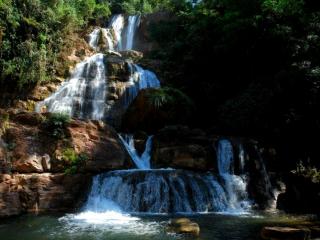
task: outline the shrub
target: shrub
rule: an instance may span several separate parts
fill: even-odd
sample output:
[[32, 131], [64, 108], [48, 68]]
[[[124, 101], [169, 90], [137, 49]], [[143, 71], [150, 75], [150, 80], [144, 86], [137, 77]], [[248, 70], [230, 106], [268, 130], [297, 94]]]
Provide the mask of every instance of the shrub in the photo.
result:
[[77, 154], [72, 148], [68, 148], [64, 150], [62, 154], [62, 158], [68, 165], [69, 166], [65, 169], [65, 173], [68, 174], [73, 174], [77, 173], [80, 167], [84, 165], [88, 158], [89, 157], [85, 154], [83, 153]]
[[315, 183], [319, 183], [320, 181], [320, 170], [315, 167], [309, 166], [310, 165], [306, 166], [301, 160], [297, 165], [296, 169], [291, 172], [299, 176], [303, 176], [307, 178], [311, 179], [311, 181]]
[[166, 106], [167, 105], [174, 105], [181, 104], [182, 107], [187, 109], [188, 110], [192, 109], [193, 107], [193, 103], [191, 99], [185, 94], [181, 91], [175, 88], [169, 87], [164, 87], [148, 93], [148, 98], [149, 104], [155, 108], [161, 108]]
[[70, 122], [70, 116], [66, 114], [62, 113], [53, 113], [45, 120], [44, 124], [45, 128], [49, 133], [51, 136], [57, 139], [62, 139], [66, 137], [66, 131], [67, 127]]

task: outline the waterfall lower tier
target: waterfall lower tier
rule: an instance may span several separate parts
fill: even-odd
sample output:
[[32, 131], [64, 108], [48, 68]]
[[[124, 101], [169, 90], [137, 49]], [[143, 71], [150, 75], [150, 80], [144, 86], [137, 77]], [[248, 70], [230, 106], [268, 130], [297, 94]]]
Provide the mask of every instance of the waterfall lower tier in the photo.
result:
[[146, 213], [150, 214], [171, 213], [188, 213], [225, 212], [241, 213], [245, 211], [246, 204], [239, 206], [229, 205], [229, 191], [226, 190], [223, 179], [217, 178], [209, 173], [198, 173], [180, 170], [151, 170], [147, 171], [135, 170], [123, 170], [121, 171], [115, 171], [99, 175], [94, 178], [92, 188], [85, 207], [85, 211], [101, 212], [112, 211], [122, 211], [130, 213]]

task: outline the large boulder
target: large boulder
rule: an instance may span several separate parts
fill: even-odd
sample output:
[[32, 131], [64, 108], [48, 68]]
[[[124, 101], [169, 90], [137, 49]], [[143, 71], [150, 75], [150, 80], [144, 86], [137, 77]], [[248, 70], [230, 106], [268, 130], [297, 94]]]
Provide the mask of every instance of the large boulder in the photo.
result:
[[277, 207], [278, 209], [283, 210], [290, 213], [320, 213], [320, 182], [313, 181], [313, 179], [307, 176], [297, 174], [291, 173], [283, 177], [286, 187], [286, 191], [278, 196]]
[[10, 167], [13, 172], [19, 173], [63, 172], [70, 166], [70, 162], [66, 161], [64, 155], [67, 150], [73, 151], [75, 155], [84, 155], [86, 160], [80, 170], [84, 172], [88, 172], [97, 173], [109, 170], [128, 168], [132, 165], [127, 152], [120, 142], [117, 134], [113, 128], [102, 122], [96, 121], [90, 121], [72, 120], [64, 131], [64, 138], [58, 139], [51, 135], [45, 127], [44, 118], [48, 119], [50, 114], [45, 115], [34, 113], [12, 113], [10, 116], [10, 126], [6, 131], [4, 138], [7, 146], [6, 150], [10, 157]]
[[0, 217], [7, 217], [29, 212], [35, 212], [33, 213], [44, 212], [71, 211], [80, 206], [80, 204], [84, 199], [85, 195], [86, 195], [90, 185], [91, 179], [90, 175], [84, 174], [69, 175], [44, 173], [46, 174], [28, 174], [0, 175]]
[[152, 155], [152, 162], [154, 167], [163, 168], [169, 167], [186, 169], [207, 171], [213, 168], [216, 160], [214, 149], [210, 140], [201, 130], [193, 129], [193, 130], [183, 126], [171, 126], [163, 129], [154, 135], [154, 143]]
[[120, 141], [118, 135], [114, 129], [100, 121], [92, 121], [86, 122], [78, 120], [73, 120], [70, 125], [68, 129], [70, 134], [70, 139], [76, 152], [80, 154], [80, 153], [85, 154], [88, 158], [84, 167], [83, 171], [96, 172], [103, 172], [103, 171], [119, 169], [130, 168], [132, 164], [127, 152]]
[[122, 122], [122, 127], [125, 131], [130, 132], [137, 130], [142, 130], [148, 132], [154, 132], [162, 128], [167, 125], [182, 124], [187, 124], [192, 116], [193, 105], [189, 98], [180, 91], [172, 88], [162, 88], [160, 89], [145, 89], [141, 90], [135, 100], [132, 102], [124, 116]]
[[200, 228], [198, 224], [194, 222], [187, 218], [176, 218], [178, 219], [173, 219], [169, 222], [168, 227], [168, 231], [180, 234], [184, 234], [191, 235], [195, 237], [198, 237], [200, 233]]

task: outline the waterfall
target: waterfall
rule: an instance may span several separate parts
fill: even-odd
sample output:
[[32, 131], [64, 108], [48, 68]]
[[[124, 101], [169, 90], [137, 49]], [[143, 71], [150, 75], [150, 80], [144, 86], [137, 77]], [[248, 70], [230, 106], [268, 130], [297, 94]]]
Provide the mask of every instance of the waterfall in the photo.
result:
[[151, 168], [151, 162], [150, 164], [152, 145], [152, 136], [149, 136], [146, 142], [145, 149], [141, 156], [140, 157], [135, 147], [133, 135], [124, 135], [123, 138], [120, 134], [119, 137], [124, 145], [132, 160], [135, 164], [138, 169], [142, 169], [146, 170]]
[[[40, 112], [44, 111], [65, 113], [73, 117], [85, 119], [104, 120], [111, 107], [106, 104], [107, 100], [107, 94], [106, 90], [108, 85], [106, 77], [106, 62], [103, 54], [98, 53], [77, 65], [69, 80], [65, 82], [55, 93], [43, 101], [37, 104], [36, 111]], [[111, 50], [127, 50], [132, 49], [136, 30], [140, 23], [140, 16], [129, 16], [126, 24], [126, 18], [121, 13], [112, 17], [108, 28], [96, 28], [89, 36], [89, 45], [97, 51], [102, 51], [101, 47]], [[153, 88], [160, 87], [160, 82], [155, 74], [149, 70], [145, 70], [133, 63], [128, 63], [130, 73], [128, 85], [124, 92], [124, 97], [120, 99], [125, 110], [138, 94], [141, 89], [148, 88]], [[107, 41], [102, 41], [109, 46], [100, 46], [100, 40], [102, 36]]]
[[134, 146], [134, 140], [132, 135], [119, 136], [138, 169], [124, 170], [114, 171], [97, 175], [94, 179], [92, 189], [86, 205], [86, 210], [102, 212], [117, 209], [121, 212], [131, 213], [166, 214], [183, 213], [187, 214], [198, 213], [219, 212], [231, 214], [245, 214], [250, 208], [250, 203], [248, 199], [246, 187], [247, 187], [245, 176], [237, 176], [233, 174], [233, 168], [234, 156], [232, 144], [227, 140], [219, 140], [217, 150], [219, 175], [216, 177], [210, 173], [197, 173], [183, 170], [165, 169], [150, 169], [150, 156], [152, 141], [152, 137], [148, 138], [144, 152], [140, 158]]
[[133, 49], [133, 46], [135, 34], [136, 30], [140, 23], [140, 16], [138, 15], [134, 15], [136, 16], [129, 16], [128, 19], [128, 24], [126, 34], [126, 38], [125, 49], [122, 50], [129, 50]]
[[89, 58], [85, 61], [78, 64], [72, 74], [69, 80], [63, 83], [63, 85], [52, 95], [43, 101], [37, 104], [36, 109], [40, 113], [45, 107], [46, 111], [53, 112], [65, 113], [73, 117], [88, 119], [100, 120], [104, 119], [105, 111], [106, 85], [106, 73], [103, 54], [96, 54]]
[[231, 143], [229, 140], [223, 139], [218, 142], [217, 156], [218, 166], [219, 175], [223, 178], [223, 184], [222, 184], [225, 189], [227, 195], [228, 203], [228, 207], [230, 211], [242, 211], [246, 210], [250, 208], [250, 204], [248, 200], [246, 176], [238, 176], [233, 174], [233, 162], [234, 164], [233, 148]]
[[89, 197], [85, 206], [85, 211], [96, 211], [100, 212], [109, 211], [124, 211], [128, 213], [182, 213], [221, 212], [227, 210], [227, 199], [224, 191], [213, 175], [208, 173], [202, 174], [179, 170], [151, 170], [147, 171], [137, 170], [123, 170], [105, 173], [94, 177], [93, 185]]
[[140, 90], [148, 88], [159, 88], [160, 86], [160, 82], [156, 75], [152, 71], [146, 70], [135, 64], [129, 62], [128, 64], [130, 71], [130, 73], [129, 82], [131, 86], [128, 88], [125, 94], [123, 105], [126, 107], [128, 107], [138, 94]]
[[96, 50], [97, 50], [99, 39], [101, 33], [101, 29], [99, 28], [95, 28], [93, 32], [89, 34], [89, 42], [88, 42], [90, 46]]
[[116, 48], [114, 49], [119, 51], [123, 49], [122, 40], [122, 35], [125, 25], [125, 19], [123, 15], [122, 14], [118, 14], [118, 15], [113, 16], [110, 23], [109, 28], [111, 28], [113, 30], [114, 34], [114, 41], [116, 44]]
[[108, 27], [109, 28], [96, 28], [93, 32], [89, 34], [89, 44], [93, 49], [98, 50], [100, 37], [105, 39], [108, 46], [103, 46], [107, 49], [112, 51], [116, 50], [117, 51], [133, 50], [134, 40], [135, 34], [137, 29], [140, 24], [140, 15], [128, 16], [127, 22], [123, 14], [118, 14], [113, 16]]

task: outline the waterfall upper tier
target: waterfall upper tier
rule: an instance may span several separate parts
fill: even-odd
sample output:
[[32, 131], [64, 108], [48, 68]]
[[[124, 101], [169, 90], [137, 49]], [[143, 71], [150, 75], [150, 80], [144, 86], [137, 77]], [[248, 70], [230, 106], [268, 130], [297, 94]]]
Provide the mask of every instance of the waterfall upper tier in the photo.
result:
[[129, 16], [125, 17], [123, 14], [119, 14], [113, 16], [107, 28], [96, 28], [89, 36], [89, 45], [96, 50], [108, 49], [114, 51], [121, 51], [130, 50], [134, 49], [134, 42], [136, 31], [140, 24], [140, 15]]
[[113, 125], [121, 124], [121, 119], [127, 108], [137, 95], [141, 89], [148, 88], [156, 88], [160, 87], [160, 82], [155, 74], [151, 71], [142, 68], [128, 59], [122, 58], [121, 54], [114, 52], [110, 55], [114, 51], [131, 50], [134, 46], [135, 33], [140, 23], [140, 15], [126, 17], [120, 14], [112, 17], [108, 28], [97, 28], [90, 34], [89, 45], [98, 52], [102, 49], [100, 47], [102, 43], [104, 48], [109, 50], [108, 56], [101, 53], [97, 53], [76, 66], [69, 80], [64, 83], [56, 92], [42, 102], [38, 103], [36, 107], [37, 111], [41, 112], [45, 111], [65, 113], [75, 118], [101, 120], [106, 120]]
[[121, 122], [121, 118], [130, 104], [138, 94], [141, 89], [150, 88], [156, 88], [160, 87], [160, 82], [157, 77], [153, 72], [144, 69], [131, 61], [118, 56], [109, 56], [104, 54], [98, 53], [78, 64], [71, 75], [70, 79], [64, 82], [57, 91], [42, 102], [38, 103], [36, 109], [39, 112], [47, 111], [65, 113], [75, 118], [99, 120], [107, 120], [112, 124]]

